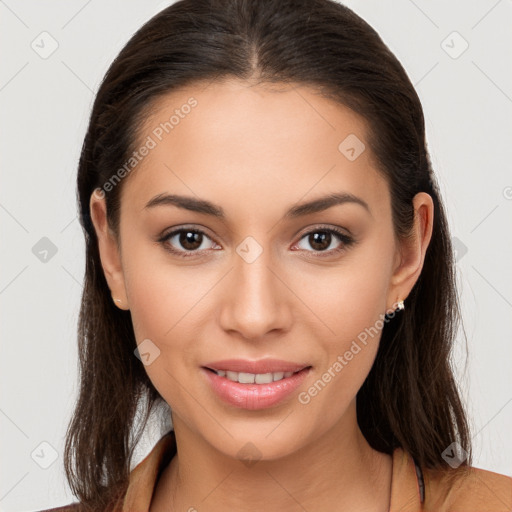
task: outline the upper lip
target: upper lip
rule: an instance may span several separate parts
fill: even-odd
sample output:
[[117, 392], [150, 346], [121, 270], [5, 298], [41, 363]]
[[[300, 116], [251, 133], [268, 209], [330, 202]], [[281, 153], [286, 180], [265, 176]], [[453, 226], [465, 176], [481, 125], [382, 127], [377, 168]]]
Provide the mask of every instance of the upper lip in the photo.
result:
[[279, 372], [296, 372], [310, 366], [309, 364], [298, 363], [275, 359], [263, 359], [254, 361], [239, 359], [227, 359], [208, 363], [203, 366], [213, 370], [218, 370], [260, 374]]

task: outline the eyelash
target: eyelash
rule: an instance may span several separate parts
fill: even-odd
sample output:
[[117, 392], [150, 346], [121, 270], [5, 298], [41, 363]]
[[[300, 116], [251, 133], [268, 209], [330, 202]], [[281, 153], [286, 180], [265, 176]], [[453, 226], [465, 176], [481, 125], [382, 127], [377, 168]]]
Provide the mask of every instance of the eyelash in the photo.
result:
[[[318, 227], [303, 234], [299, 240], [299, 242], [310, 235], [316, 233], [329, 233], [334, 235], [343, 244], [338, 248], [327, 251], [305, 251], [315, 253], [315, 257], [333, 256], [344, 251], [354, 244], [355, 240], [340, 230], [332, 227], [327, 228], [321, 227]], [[200, 234], [210, 239], [211, 239], [204, 231], [194, 228], [180, 228], [162, 236], [157, 241], [162, 244], [167, 251], [180, 257], [185, 258], [196, 256], [203, 251], [193, 250], [195, 251], [184, 250], [184, 251], [173, 249], [167, 242], [176, 235], [185, 232], [191, 232], [196, 234]]]

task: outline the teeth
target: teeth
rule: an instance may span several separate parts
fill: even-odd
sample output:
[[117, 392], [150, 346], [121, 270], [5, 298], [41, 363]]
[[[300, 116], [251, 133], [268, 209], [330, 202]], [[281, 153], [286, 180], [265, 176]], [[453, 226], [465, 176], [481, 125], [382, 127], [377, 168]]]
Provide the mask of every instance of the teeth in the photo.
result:
[[238, 381], [238, 374], [237, 372], [227, 371], [226, 374], [226, 378], [233, 381]]
[[238, 372], [218, 370], [214, 370], [219, 376], [224, 377], [232, 381], [241, 383], [246, 384], [254, 383], [259, 384], [265, 384], [281, 380], [281, 379], [291, 377], [295, 372], [277, 372], [261, 374], [256, 374], [244, 372]]

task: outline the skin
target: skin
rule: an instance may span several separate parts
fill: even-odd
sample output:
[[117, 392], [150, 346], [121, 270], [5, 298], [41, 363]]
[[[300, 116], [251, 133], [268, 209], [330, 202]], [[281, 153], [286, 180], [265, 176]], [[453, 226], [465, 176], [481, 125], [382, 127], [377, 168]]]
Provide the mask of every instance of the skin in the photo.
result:
[[[90, 204], [105, 276], [120, 309], [130, 310], [137, 342], [149, 338], [161, 352], [145, 369], [157, 390], [171, 406], [179, 453], [166, 468], [157, 485], [150, 511], [170, 510], [237, 511], [362, 510], [387, 511], [389, 507], [392, 458], [369, 447], [356, 422], [356, 394], [372, 367], [381, 334], [374, 335], [356, 356], [307, 404], [299, 403], [298, 394], [308, 390], [366, 328], [371, 327], [408, 295], [420, 275], [432, 231], [433, 201], [426, 192], [414, 197], [415, 221], [412, 239], [401, 243], [394, 237], [389, 187], [377, 169], [367, 142], [365, 120], [344, 106], [322, 97], [307, 87], [258, 85], [232, 80], [174, 91], [158, 102], [140, 133], [142, 141], [192, 95], [199, 103], [147, 156], [122, 183], [120, 246], [106, 223], [104, 199], [92, 194]], [[233, 357], [255, 359], [270, 357], [312, 365], [311, 373], [295, 394], [269, 409], [250, 411], [224, 404], [210, 389], [199, 368], [207, 362]], [[146, 202], [160, 193], [182, 194], [208, 200], [225, 209], [226, 221], [168, 205], [145, 210]], [[351, 193], [367, 202], [370, 212], [353, 202], [290, 220], [283, 217], [290, 207], [336, 191]], [[199, 250], [191, 258], [181, 258], [165, 249], [171, 244], [177, 251], [187, 251], [177, 236], [164, 242], [157, 241], [160, 236], [182, 226], [205, 230]], [[337, 226], [357, 241], [346, 247], [333, 235], [322, 252], [306, 234]], [[352, 162], [337, 147], [351, 133], [366, 144], [366, 150]], [[235, 251], [247, 236], [253, 237], [264, 251], [250, 264]], [[250, 466], [242, 462], [239, 451], [249, 442], [257, 448], [259, 460]]]

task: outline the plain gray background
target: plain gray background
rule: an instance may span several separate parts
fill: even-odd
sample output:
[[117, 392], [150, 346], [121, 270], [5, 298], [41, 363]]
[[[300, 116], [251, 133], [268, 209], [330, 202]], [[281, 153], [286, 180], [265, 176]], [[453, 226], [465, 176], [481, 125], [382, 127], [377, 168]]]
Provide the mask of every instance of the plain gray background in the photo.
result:
[[[137, 27], [171, 2], [123, 0], [62, 0], [53, 2], [0, 0], [1, 46], [0, 91], [1, 124], [0, 149], [1, 162], [0, 219], [2, 245], [0, 283], [1, 331], [2, 337], [0, 417], [1, 455], [0, 509], [14, 511], [36, 510], [73, 501], [63, 475], [62, 458], [65, 431], [77, 392], [76, 328], [84, 267], [84, 239], [76, 216], [75, 185], [77, 162], [95, 91], [110, 63]], [[454, 355], [473, 430], [475, 466], [512, 475], [512, 342], [512, 228], [512, 153], [511, 0], [448, 1], [404, 0], [353, 0], [345, 3], [369, 22], [402, 62], [418, 92], [424, 107], [431, 160], [440, 182], [457, 251], [459, 283], [469, 350], [468, 369], [464, 374], [465, 355], [462, 335]], [[148, 452], [160, 434], [152, 427], [139, 447], [138, 460]]]

